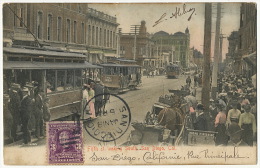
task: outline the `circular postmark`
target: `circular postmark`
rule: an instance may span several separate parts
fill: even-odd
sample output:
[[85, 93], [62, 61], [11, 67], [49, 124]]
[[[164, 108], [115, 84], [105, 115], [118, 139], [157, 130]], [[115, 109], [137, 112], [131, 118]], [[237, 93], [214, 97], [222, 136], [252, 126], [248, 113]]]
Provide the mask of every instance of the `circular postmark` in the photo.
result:
[[114, 141], [124, 135], [124, 134], [127, 130], [128, 129], [131, 122], [131, 114], [130, 109], [128, 105], [122, 98], [117, 95], [108, 93], [103, 93], [105, 94], [100, 94], [95, 96], [87, 102], [86, 106], [91, 105], [90, 101], [95, 100], [95, 105], [99, 105], [99, 102], [97, 102], [98, 98], [102, 97], [109, 97], [109, 101], [107, 101], [100, 106], [100, 110], [101, 116], [96, 118], [97, 119], [90, 120], [86, 120], [84, 127], [87, 133], [93, 138], [99, 141], [105, 142], [109, 142]]

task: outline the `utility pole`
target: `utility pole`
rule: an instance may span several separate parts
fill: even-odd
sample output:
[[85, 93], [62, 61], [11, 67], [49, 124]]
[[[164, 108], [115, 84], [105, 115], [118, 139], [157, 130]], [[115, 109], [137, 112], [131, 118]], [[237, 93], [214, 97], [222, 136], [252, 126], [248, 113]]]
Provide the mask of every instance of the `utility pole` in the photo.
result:
[[122, 28], [119, 28], [118, 30], [118, 34], [117, 47], [117, 57], [121, 57], [120, 54], [121, 50], [120, 52], [120, 39], [122, 31]]
[[223, 40], [223, 38], [227, 38], [222, 35], [225, 35], [221, 33], [220, 36], [220, 54], [219, 63], [219, 67], [221, 67], [223, 61], [222, 54]]
[[210, 93], [210, 66], [211, 48], [211, 33], [212, 15], [212, 7], [211, 3], [205, 3], [205, 14], [204, 33], [204, 39], [203, 52], [204, 58], [203, 67], [202, 86], [202, 95], [201, 100], [202, 102], [207, 112], [209, 107]]
[[140, 28], [140, 25], [131, 25], [131, 28], [130, 29], [132, 33], [134, 30], [134, 55], [133, 60], [137, 59], [136, 58], [136, 49], [137, 45], [136, 47], [137, 34], [137, 30], [139, 33]]
[[220, 48], [220, 30], [221, 12], [221, 3], [217, 3], [217, 11], [216, 28], [215, 39], [214, 56], [213, 68], [212, 77], [212, 87], [211, 98], [215, 100], [217, 96], [216, 97], [218, 89], [217, 85], [218, 73], [219, 60]]

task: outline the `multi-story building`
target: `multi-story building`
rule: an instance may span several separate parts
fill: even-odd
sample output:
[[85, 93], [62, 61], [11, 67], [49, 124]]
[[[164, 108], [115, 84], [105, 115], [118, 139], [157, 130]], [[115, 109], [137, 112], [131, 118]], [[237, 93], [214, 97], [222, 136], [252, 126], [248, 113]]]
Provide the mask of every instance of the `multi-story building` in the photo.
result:
[[3, 9], [4, 41], [4, 45], [9, 45], [43, 46], [46, 48], [54, 48], [72, 52], [80, 53], [86, 55], [86, 60], [92, 63], [103, 62], [106, 60], [104, 56], [115, 56], [116, 50], [116, 31], [117, 27], [116, 18], [90, 8], [89, 9], [87, 4], [67, 3], [18, 3], [14, 4], [6, 4]]
[[238, 53], [236, 52], [238, 52], [239, 36], [238, 31], [235, 31], [231, 32], [230, 36], [227, 38], [229, 43], [228, 52], [226, 55], [226, 62], [230, 62], [230, 60], [234, 60]]
[[106, 62], [106, 60], [112, 57], [116, 57], [117, 55], [116, 54], [118, 42], [118, 38], [117, 33], [116, 34], [118, 24], [117, 21], [116, 17], [113, 17], [106, 14], [100, 11], [90, 8], [88, 8], [87, 13], [88, 19], [87, 24], [88, 28], [87, 36], [88, 34], [87, 43], [87, 49], [89, 52], [89, 62], [94, 63], [102, 62]]
[[151, 59], [153, 54], [153, 52], [152, 47], [153, 43], [150, 36], [147, 32], [146, 23], [145, 21], [141, 21], [141, 25], [136, 25], [134, 26], [135, 32], [131, 33], [120, 33], [120, 57], [127, 59], [131, 59], [137, 61], [137, 64], [141, 66], [145, 66], [144, 65], [145, 60]]
[[163, 63], [160, 65], [165, 66], [167, 63], [164, 58], [164, 53], [168, 53], [169, 57], [169, 62], [179, 62], [182, 67], [184, 68], [188, 68], [189, 66], [190, 45], [190, 37], [189, 30], [190, 29], [186, 28], [185, 33], [181, 32], [177, 32], [173, 34], [170, 34], [161, 30], [153, 35], [152, 39], [155, 43], [154, 47], [155, 53], [159, 58], [162, 57]]
[[257, 39], [256, 41], [257, 35], [256, 37], [257, 29], [257, 22], [256, 18], [257, 18], [256, 4], [254, 3], [243, 3], [241, 4], [240, 15], [240, 27], [238, 32], [239, 36], [238, 53], [239, 53], [237, 57], [235, 57], [235, 71], [247, 75], [250, 77], [256, 73], [256, 56], [257, 44], [256, 46]]

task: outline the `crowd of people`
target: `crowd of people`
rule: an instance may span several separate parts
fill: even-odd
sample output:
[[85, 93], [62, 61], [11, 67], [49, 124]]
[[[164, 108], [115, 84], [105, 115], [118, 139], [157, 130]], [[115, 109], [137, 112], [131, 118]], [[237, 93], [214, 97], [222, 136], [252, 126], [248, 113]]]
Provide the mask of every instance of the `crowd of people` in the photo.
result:
[[[256, 100], [256, 89], [253, 84], [251, 79], [245, 77], [241, 75], [229, 74], [219, 74], [218, 85], [218, 97], [214, 100], [210, 98], [210, 105], [208, 109], [205, 108], [203, 104], [199, 104], [191, 106], [189, 114], [192, 122], [191, 129], [206, 131], [213, 131], [217, 132], [215, 139], [216, 145], [228, 145], [239, 146], [244, 145], [253, 146], [253, 142], [256, 137], [256, 122], [257, 117]], [[190, 86], [190, 82], [186, 83]]]
[[17, 132], [23, 131], [23, 142], [25, 145], [31, 143], [31, 132], [35, 131], [34, 132], [34, 136], [39, 139], [45, 137], [45, 130], [44, 125], [45, 121], [50, 121], [49, 100], [47, 97], [43, 97], [39, 84], [36, 82], [26, 83], [26, 85], [21, 88], [20, 84], [12, 83], [10, 88], [6, 94], [4, 94], [4, 112], [5, 120], [4, 118], [5, 126], [9, 124], [10, 127], [5, 127], [6, 128], [12, 128], [7, 130], [7, 135], [13, 142], [18, 140]]

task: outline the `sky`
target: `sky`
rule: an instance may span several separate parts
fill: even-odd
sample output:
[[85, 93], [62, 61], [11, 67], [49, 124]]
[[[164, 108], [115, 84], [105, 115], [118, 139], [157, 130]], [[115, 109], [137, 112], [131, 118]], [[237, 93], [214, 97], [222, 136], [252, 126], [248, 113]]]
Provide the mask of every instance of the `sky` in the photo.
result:
[[[108, 4], [103, 3], [99, 4], [89, 4], [89, 7], [105, 13], [112, 16], [116, 16], [119, 24], [119, 28], [122, 28], [122, 32], [126, 33], [130, 32], [131, 25], [140, 25], [142, 20], [146, 20], [147, 33], [155, 33], [162, 30], [168, 33], [172, 34], [179, 31], [184, 32], [187, 27], [189, 28], [190, 32], [190, 47], [197, 49], [203, 53], [204, 26], [204, 16], [205, 8], [204, 3], [185, 3], [187, 13], [186, 13], [181, 16], [171, 18], [172, 14], [176, 12], [176, 7], [179, 8], [182, 14], [184, 3], [143, 3], [139, 4], [135, 3], [113, 3]], [[232, 31], [236, 31], [239, 29], [240, 11], [240, 3], [236, 3], [222, 3], [222, 10], [221, 27], [222, 33], [225, 37], [230, 35]], [[215, 35], [216, 9], [216, 3], [212, 3], [212, 51], [211, 55], [213, 56]], [[227, 38], [223, 38], [223, 51], [222, 55], [225, 56], [228, 51], [228, 42]], [[164, 13], [163, 21], [155, 26], [153, 26], [162, 16]], [[191, 18], [188, 22], [188, 19], [191, 15]], [[192, 14], [193, 10], [195, 12]]]

